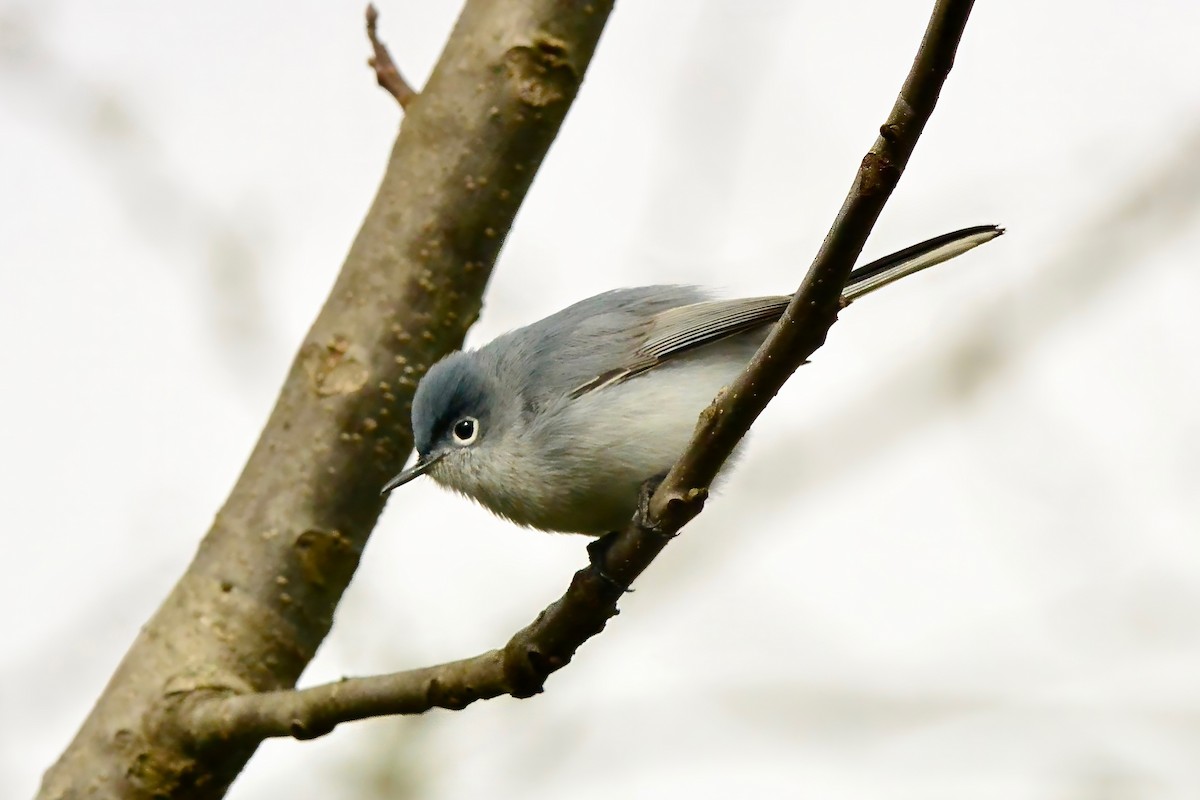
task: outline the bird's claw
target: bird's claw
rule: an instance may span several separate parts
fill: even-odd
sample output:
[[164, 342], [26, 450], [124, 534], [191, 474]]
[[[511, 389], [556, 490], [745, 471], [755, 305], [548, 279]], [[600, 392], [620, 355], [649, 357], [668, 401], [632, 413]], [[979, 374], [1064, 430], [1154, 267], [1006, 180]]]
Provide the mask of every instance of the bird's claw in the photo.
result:
[[602, 580], [622, 593], [633, 593], [633, 589], [621, 583], [608, 574], [603, 567], [604, 560], [612, 544], [620, 532], [614, 531], [605, 534], [591, 542], [587, 547], [591, 568], [594, 574]]
[[660, 524], [651, 522], [652, 515], [650, 505], [655, 492], [666, 478], [666, 473], [661, 473], [644, 482], [640, 488], [636, 519], [641, 529], [668, 540], [678, 537], [678, 532], [664, 532]]

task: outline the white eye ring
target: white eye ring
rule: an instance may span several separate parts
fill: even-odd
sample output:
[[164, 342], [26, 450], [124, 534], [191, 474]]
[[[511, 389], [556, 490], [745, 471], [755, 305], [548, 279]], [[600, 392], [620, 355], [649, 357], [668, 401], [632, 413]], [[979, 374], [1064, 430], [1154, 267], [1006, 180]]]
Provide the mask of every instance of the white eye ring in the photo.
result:
[[467, 446], [473, 443], [478, 438], [480, 425], [476, 418], [467, 416], [460, 419], [456, 422], [452, 428], [452, 435], [456, 443], [461, 446]]

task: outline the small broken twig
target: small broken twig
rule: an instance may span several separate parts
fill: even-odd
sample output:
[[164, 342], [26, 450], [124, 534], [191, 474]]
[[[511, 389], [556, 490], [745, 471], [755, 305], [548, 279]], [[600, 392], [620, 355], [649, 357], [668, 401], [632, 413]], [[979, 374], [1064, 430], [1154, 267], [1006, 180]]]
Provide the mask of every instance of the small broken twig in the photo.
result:
[[375, 54], [367, 61], [374, 70], [378, 84], [392, 95], [403, 109], [407, 109], [412, 100], [416, 98], [418, 93], [411, 87], [401, 74], [393, 61], [387, 48], [378, 38], [377, 31], [378, 12], [374, 4], [368, 4], [366, 11], [366, 22], [367, 34]]

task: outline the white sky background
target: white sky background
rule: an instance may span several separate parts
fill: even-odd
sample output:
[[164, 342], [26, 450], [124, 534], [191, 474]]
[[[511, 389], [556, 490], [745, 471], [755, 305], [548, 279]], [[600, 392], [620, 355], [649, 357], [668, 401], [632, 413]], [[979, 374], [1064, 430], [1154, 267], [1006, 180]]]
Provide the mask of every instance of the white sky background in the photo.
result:
[[[866, 251], [871, 258], [961, 225], [1002, 223], [1006, 238], [857, 304], [759, 422], [736, 477], [622, 602], [623, 613], [532, 701], [500, 700], [413, 720], [351, 724], [314, 743], [268, 742], [235, 785], [231, 798], [598, 798], [804, 796], [826, 798], [1174, 798], [1200, 795], [1200, 314], [1200, 87], [1194, 58], [1200, 6], [1194, 2], [980, 1], [936, 114]], [[368, 54], [359, 3], [5, 2], [0, 2], [0, 482], [6, 571], [0, 590], [0, 795], [25, 798], [77, 728], [123, 652], [186, 564], [248, 455], [294, 352], [332, 281], [380, 178], [400, 113], [363, 64]], [[741, 294], [787, 291], [798, 283], [908, 69], [930, 2], [660, 2], [618, 4], [578, 100], [508, 239], [473, 343], [614, 285], [693, 281]], [[518, 530], [422, 481], [393, 498], [307, 682], [436, 663], [498, 645], [556, 596], [584, 560], [583, 539]], [[454, 22], [457, 2], [382, 2], [381, 31], [402, 69], [419, 88]]]

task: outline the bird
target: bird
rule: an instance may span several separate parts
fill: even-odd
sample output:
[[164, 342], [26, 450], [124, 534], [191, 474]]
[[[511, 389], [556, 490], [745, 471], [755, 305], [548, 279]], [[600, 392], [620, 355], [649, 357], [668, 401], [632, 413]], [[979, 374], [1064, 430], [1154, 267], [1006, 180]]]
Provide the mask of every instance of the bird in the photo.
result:
[[[477, 349], [453, 352], [432, 366], [417, 385], [411, 416], [416, 462], [382, 486], [383, 495], [424, 474], [515, 524], [541, 530], [599, 536], [628, 524], [637, 507], [642, 485], [666, 474], [687, 446], [701, 411], [742, 372], [790, 301], [791, 295], [719, 299], [700, 287], [681, 285], [657, 285], [612, 290], [584, 299], [536, 322], [501, 335]], [[844, 305], [906, 276], [962, 254], [1003, 234], [1003, 227], [985, 225], [961, 229], [919, 243], [851, 271], [841, 297]]]

